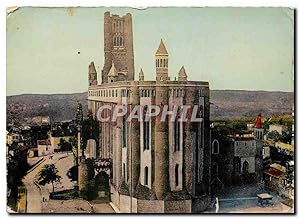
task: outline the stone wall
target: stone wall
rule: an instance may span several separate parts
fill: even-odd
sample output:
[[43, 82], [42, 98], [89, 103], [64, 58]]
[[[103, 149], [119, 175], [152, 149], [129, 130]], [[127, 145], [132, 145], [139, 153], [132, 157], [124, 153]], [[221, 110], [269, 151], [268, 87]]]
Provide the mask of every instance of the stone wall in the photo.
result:
[[164, 210], [165, 213], [191, 213], [192, 211], [192, 201], [190, 200], [181, 200], [177, 201], [165, 201], [164, 206], [165, 209]]
[[164, 211], [164, 201], [158, 200], [138, 200], [138, 209], [137, 207], [138, 213], [163, 213]]

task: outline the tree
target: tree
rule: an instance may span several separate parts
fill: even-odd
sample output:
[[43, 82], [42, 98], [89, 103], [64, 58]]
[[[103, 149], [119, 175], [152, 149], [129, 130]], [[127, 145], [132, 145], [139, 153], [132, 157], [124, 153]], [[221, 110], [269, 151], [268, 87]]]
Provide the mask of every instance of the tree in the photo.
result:
[[78, 104], [75, 116], [76, 124], [78, 125], [82, 125], [83, 119], [83, 114], [82, 105], [83, 104], [79, 103]]
[[26, 147], [21, 145], [17, 145], [19, 144], [15, 142], [13, 144], [9, 146], [9, 151], [13, 153], [8, 154], [7, 161], [7, 185], [8, 189], [10, 192], [10, 194], [8, 198], [8, 205], [15, 209], [15, 204], [17, 203], [18, 195], [18, 186], [22, 186], [22, 178], [25, 176], [29, 166], [27, 162], [27, 151], [28, 151]]
[[45, 164], [42, 169], [39, 173], [39, 178], [38, 178], [40, 186], [41, 185], [50, 184], [51, 182], [52, 186], [52, 192], [54, 192], [54, 184], [55, 182], [59, 182], [61, 178], [62, 177], [57, 174], [58, 172], [58, 171], [54, 164]]
[[58, 144], [60, 147], [62, 152], [63, 151], [71, 151], [72, 149], [72, 147], [71, 143], [66, 141], [62, 138], [60, 138], [60, 143]]
[[280, 140], [281, 136], [276, 130], [274, 130], [270, 132], [267, 134], [268, 139], [270, 139], [276, 142]]

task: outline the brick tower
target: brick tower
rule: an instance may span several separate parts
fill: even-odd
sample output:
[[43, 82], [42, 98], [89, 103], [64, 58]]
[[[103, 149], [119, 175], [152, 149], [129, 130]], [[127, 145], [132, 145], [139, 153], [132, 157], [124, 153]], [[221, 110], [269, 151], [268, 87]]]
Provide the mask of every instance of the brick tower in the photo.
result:
[[112, 62], [113, 62], [118, 73], [116, 81], [130, 81], [134, 80], [134, 63], [133, 42], [132, 17], [130, 13], [128, 13], [124, 16], [120, 17], [119, 15], [111, 15], [109, 11], [104, 14], [104, 51], [105, 61], [104, 66], [102, 72], [102, 83], [113, 82], [108, 80], [108, 74], [112, 66]]

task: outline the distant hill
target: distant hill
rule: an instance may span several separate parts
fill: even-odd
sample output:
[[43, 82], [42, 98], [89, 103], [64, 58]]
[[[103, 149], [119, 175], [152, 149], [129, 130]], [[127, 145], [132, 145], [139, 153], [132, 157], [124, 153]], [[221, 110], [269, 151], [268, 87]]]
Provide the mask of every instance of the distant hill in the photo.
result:
[[263, 117], [268, 117], [272, 115], [288, 114], [292, 114], [292, 107], [294, 104], [294, 93], [290, 92], [279, 92], [257, 91], [230, 90], [212, 90], [210, 98], [211, 103], [211, 119], [226, 119], [244, 117], [254, 117], [261, 113]]
[[31, 118], [35, 116], [44, 115], [50, 116], [51, 122], [67, 120], [71, 120], [75, 117], [75, 113], [77, 108], [78, 102], [82, 103], [83, 107], [83, 112], [85, 116], [87, 112], [87, 94], [85, 91], [84, 93], [62, 94], [48, 94], [50, 95], [42, 94], [25, 94], [13, 96], [8, 96], [6, 106], [7, 104], [7, 113], [9, 116], [10, 112], [15, 112], [17, 118]]
[[[294, 94], [290, 92], [278, 92], [256, 91], [228, 90], [212, 90], [210, 94], [211, 110], [211, 120], [216, 119], [227, 119], [245, 117], [253, 117], [260, 113], [264, 117], [281, 114], [291, 114], [291, 110], [294, 103]], [[73, 119], [75, 114], [78, 102], [82, 103], [84, 115], [87, 113], [87, 92], [82, 93], [66, 94], [51, 94], [47, 95], [41, 94], [26, 94], [7, 97], [7, 112], [9, 116], [11, 112], [15, 112], [16, 117], [20, 119], [25, 118], [30, 118], [41, 115], [49, 115], [52, 122]]]

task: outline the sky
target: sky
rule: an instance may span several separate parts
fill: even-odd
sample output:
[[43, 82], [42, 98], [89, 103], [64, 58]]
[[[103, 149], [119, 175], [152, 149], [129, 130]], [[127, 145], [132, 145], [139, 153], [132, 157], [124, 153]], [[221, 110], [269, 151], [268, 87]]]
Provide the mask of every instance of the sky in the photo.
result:
[[98, 81], [101, 81], [101, 72], [104, 62], [103, 39], [103, 24], [104, 12], [109, 11], [113, 14], [124, 15], [129, 12], [133, 18], [133, 32], [135, 67], [135, 78], [138, 79], [138, 73], [142, 67], [146, 80], [155, 80], [155, 53], [162, 38], [169, 53], [169, 75], [173, 81], [182, 66], [185, 67], [189, 80], [208, 81], [211, 89], [289, 91], [294, 91], [293, 71], [294, 37], [294, 11], [289, 8], [174, 8], [149, 8], [141, 10], [130, 8], [38, 8], [24, 7], [17, 10], [7, 16], [6, 38], [7, 44], [6, 75], [7, 73], [7, 96], [27, 93], [42, 94], [83, 92], [88, 90], [88, 64], [94, 60], [98, 74]]

